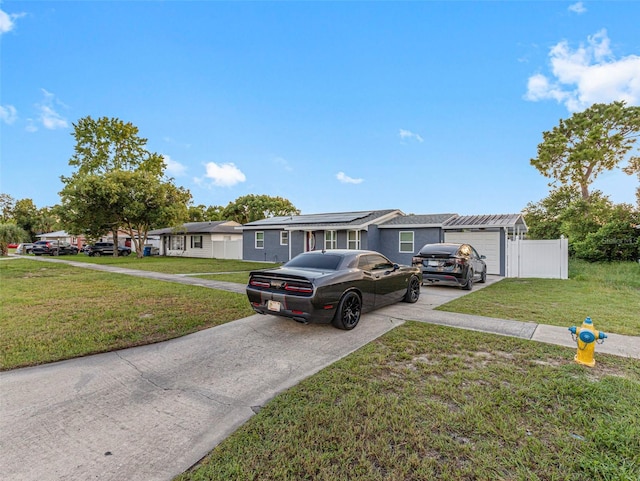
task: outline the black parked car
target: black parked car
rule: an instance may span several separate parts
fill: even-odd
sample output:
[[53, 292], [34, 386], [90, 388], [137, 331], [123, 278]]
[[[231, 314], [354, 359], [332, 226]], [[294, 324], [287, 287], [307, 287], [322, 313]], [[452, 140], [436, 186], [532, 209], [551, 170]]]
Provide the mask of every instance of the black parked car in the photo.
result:
[[54, 240], [52, 241], [43, 240], [33, 243], [30, 252], [37, 256], [44, 255], [48, 255], [52, 256], [69, 254], [74, 255], [78, 254], [78, 247], [67, 243], [62, 243]]
[[271, 314], [291, 318], [302, 323], [314, 322], [325, 323], [332, 322], [336, 328], [351, 330], [358, 324], [361, 314], [402, 300], [414, 304], [419, 298], [421, 282], [421, 271], [418, 267], [402, 266], [393, 263], [381, 254], [373, 251], [359, 250], [325, 250], [307, 252], [297, 256], [279, 268], [251, 272], [246, 290], [252, 309], [261, 314]]
[[[84, 252], [90, 256], [94, 256], [98, 257], [103, 255], [108, 256], [112, 256], [114, 251], [114, 246], [113, 242], [96, 242], [95, 244], [84, 247]], [[118, 256], [127, 256], [132, 253], [129, 247], [118, 246]]]
[[485, 256], [479, 254], [471, 245], [467, 244], [437, 243], [439, 244], [426, 244], [413, 259], [412, 264], [421, 268], [423, 276], [423, 283], [442, 284], [458, 286], [470, 291], [475, 281], [482, 283], [486, 282], [486, 269]]

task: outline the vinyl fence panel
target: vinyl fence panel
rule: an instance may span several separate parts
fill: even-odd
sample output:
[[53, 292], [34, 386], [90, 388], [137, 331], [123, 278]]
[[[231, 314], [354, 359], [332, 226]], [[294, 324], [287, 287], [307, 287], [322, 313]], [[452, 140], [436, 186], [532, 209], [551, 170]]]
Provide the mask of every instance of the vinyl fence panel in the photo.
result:
[[517, 239], [507, 241], [507, 277], [534, 278], [545, 278], [568, 279], [568, 239], [563, 238], [555, 240], [525, 240]]

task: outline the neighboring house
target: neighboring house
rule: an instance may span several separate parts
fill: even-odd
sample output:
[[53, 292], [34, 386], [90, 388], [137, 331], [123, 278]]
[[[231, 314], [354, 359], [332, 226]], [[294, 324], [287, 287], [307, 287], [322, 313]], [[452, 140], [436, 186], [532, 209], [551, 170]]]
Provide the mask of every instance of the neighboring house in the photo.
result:
[[313, 250], [343, 248], [352, 249], [367, 249], [379, 251], [394, 262], [410, 265], [412, 258], [426, 243], [450, 242], [471, 243], [483, 255], [487, 256], [488, 273], [502, 275], [506, 274], [506, 241], [508, 237], [525, 234], [527, 229], [521, 214], [501, 216], [460, 216], [453, 214], [406, 215], [399, 210], [365, 211], [274, 217], [242, 225], [243, 239], [243, 260], [285, 262], [303, 252]]
[[242, 233], [238, 229], [242, 225], [233, 221], [213, 221], [209, 222], [197, 222], [187, 223], [178, 228], [169, 228], [150, 230], [147, 235], [160, 237], [160, 244], [159, 251], [160, 255], [205, 258], [236, 259], [242, 259]]
[[77, 246], [80, 250], [85, 242], [83, 236], [74, 236], [62, 230], [53, 232], [36, 235], [39, 240], [55, 240], [61, 243], [66, 243]]

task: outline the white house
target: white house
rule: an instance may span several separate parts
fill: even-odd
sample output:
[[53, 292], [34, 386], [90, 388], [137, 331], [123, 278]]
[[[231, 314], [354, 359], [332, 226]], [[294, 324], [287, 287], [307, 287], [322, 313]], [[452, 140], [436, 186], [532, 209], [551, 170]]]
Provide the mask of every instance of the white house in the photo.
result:
[[236, 228], [242, 225], [233, 221], [210, 221], [208, 222], [198, 222], [186, 223], [180, 227], [159, 229], [148, 231], [149, 235], [160, 237], [160, 243], [159, 254], [166, 256], [176, 256], [202, 258], [237, 259], [242, 259], [242, 232]]

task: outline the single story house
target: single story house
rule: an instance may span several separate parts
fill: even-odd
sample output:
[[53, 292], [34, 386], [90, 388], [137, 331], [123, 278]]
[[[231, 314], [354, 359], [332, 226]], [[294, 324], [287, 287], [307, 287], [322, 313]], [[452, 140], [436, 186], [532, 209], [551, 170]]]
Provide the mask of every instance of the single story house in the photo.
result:
[[235, 259], [242, 259], [242, 232], [236, 229], [242, 225], [234, 221], [209, 221], [207, 222], [196, 222], [186, 223], [179, 227], [150, 230], [147, 235], [160, 237], [159, 255], [167, 256], [177, 256], [203, 258]]
[[81, 236], [75, 236], [67, 233], [66, 231], [61, 230], [57, 231], [35, 235], [38, 239], [43, 241], [47, 240], [51, 241], [55, 240], [61, 243], [66, 243], [77, 246], [81, 248], [84, 242], [84, 238]]
[[405, 215], [400, 209], [378, 210], [274, 217], [244, 224], [241, 228], [243, 239], [242, 259], [246, 260], [278, 262], [285, 262], [299, 254], [310, 250], [344, 248], [351, 249], [367, 249], [379, 251], [393, 261], [402, 264], [411, 264], [412, 257], [427, 243], [450, 242], [470, 243], [487, 258], [488, 274], [506, 275], [506, 238], [526, 234], [526, 225], [521, 214], [477, 216], [462, 216], [450, 214]]

